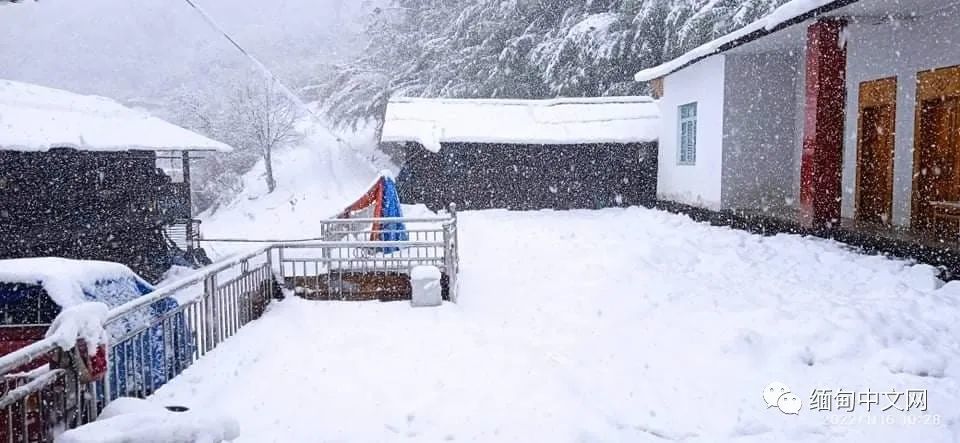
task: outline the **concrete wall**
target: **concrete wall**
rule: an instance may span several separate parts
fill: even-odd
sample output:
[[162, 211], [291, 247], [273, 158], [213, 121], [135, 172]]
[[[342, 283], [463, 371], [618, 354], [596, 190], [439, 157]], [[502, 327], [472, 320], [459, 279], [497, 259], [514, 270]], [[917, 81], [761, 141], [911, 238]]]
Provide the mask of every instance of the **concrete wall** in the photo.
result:
[[892, 21], [862, 20], [851, 20], [846, 31], [847, 57], [847, 93], [843, 169], [842, 216], [854, 217], [856, 178], [857, 114], [859, 97], [859, 86], [861, 82], [894, 76], [897, 76], [896, 143], [894, 161], [893, 224], [909, 226], [912, 187], [916, 77], [918, 71], [960, 64], [960, 26], [957, 21], [960, 8], [955, 6], [932, 15], [910, 20], [897, 19]]
[[772, 210], [792, 206], [796, 203], [798, 173], [796, 165], [798, 133], [797, 122], [798, 82], [802, 82], [801, 57], [798, 51], [783, 50], [756, 54], [730, 54], [726, 56], [725, 69], [723, 139], [722, 203], [725, 208]]
[[[721, 191], [724, 85], [724, 56], [720, 55], [708, 58], [664, 78], [664, 94], [659, 103], [661, 110], [661, 129], [658, 166], [658, 198], [719, 210], [722, 204]], [[680, 165], [678, 151], [678, 106], [697, 101], [697, 130], [696, 163], [692, 165]]]
[[795, 116], [794, 127], [794, 138], [793, 167], [792, 178], [793, 182], [792, 203], [790, 207], [799, 208], [799, 203], [800, 187], [801, 183], [800, 178], [801, 174], [804, 128], [805, 124], [806, 66], [806, 35], [804, 35], [802, 44], [797, 51], [796, 55], [799, 57], [798, 68], [798, 76], [795, 87], [795, 95], [796, 99], [793, 112]]

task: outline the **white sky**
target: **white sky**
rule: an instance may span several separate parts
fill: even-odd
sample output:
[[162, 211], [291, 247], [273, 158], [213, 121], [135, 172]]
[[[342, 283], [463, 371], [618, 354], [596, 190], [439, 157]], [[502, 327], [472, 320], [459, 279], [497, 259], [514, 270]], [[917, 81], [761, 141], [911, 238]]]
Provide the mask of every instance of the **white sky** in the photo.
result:
[[[169, 91], [179, 88], [202, 88], [250, 65], [217, 34], [182, 0], [43, 0], [0, 7], [0, 78], [30, 82], [79, 92], [106, 95], [123, 100], [138, 99], [152, 100], [169, 96]], [[196, 1], [246, 47], [288, 82], [295, 83], [318, 69], [319, 65], [345, 57], [346, 41], [360, 29], [357, 17], [368, 7], [363, 0], [198, 0]]]

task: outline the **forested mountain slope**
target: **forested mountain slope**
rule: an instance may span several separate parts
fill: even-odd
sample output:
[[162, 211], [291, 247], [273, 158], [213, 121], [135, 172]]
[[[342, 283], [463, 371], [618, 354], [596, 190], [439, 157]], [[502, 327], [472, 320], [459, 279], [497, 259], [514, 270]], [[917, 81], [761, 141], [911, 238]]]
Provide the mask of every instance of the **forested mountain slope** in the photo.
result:
[[339, 67], [339, 73], [321, 93], [330, 117], [342, 124], [350, 124], [381, 115], [390, 94], [433, 97], [507, 97], [528, 98], [635, 94], [646, 93], [648, 85], [631, 81], [637, 70], [655, 65], [738, 28], [774, 10], [786, 0], [393, 0], [390, 6], [375, 10], [366, 28], [369, 46], [360, 58]]

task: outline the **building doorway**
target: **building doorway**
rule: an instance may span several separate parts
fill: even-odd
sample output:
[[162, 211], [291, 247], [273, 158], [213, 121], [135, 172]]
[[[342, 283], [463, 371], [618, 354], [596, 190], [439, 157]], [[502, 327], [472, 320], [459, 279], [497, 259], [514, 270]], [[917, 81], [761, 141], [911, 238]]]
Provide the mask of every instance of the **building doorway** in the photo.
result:
[[959, 227], [957, 213], [960, 208], [960, 67], [952, 67], [918, 73], [917, 104], [915, 126], [915, 146], [912, 224], [917, 228], [937, 233], [942, 239], [946, 234], [955, 240]]
[[859, 93], [856, 206], [856, 220], [880, 224], [891, 224], [893, 181], [893, 166], [895, 138], [896, 90], [896, 78], [887, 78], [861, 83]]

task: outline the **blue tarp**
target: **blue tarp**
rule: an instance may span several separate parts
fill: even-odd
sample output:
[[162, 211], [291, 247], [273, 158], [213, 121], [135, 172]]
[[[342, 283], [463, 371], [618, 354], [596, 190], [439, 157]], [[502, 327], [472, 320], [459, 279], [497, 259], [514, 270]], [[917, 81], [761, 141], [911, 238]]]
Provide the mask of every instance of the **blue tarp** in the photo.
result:
[[[147, 307], [124, 316], [107, 328], [113, 342], [123, 339], [129, 334], [149, 326], [149, 330], [121, 346], [113, 347], [109, 355], [111, 397], [139, 392], [149, 393], [156, 389], [189, 364], [194, 348], [193, 336], [190, 332], [183, 313], [176, 313], [170, 321], [157, 323], [160, 318], [179, 307], [177, 301], [172, 298], [165, 298]], [[101, 302], [110, 307], [115, 307], [154, 291], [153, 287], [132, 273], [128, 276], [107, 278], [96, 281], [94, 285], [82, 288], [85, 300]], [[42, 288], [43, 282], [39, 281], [34, 284], [0, 284], [0, 305], [9, 310], [17, 309], [25, 312], [36, 307], [51, 311], [41, 313], [40, 318], [50, 322], [60, 309], [54, 302], [38, 304], [37, 297], [50, 298]], [[36, 314], [26, 315], [22, 317], [39, 318]]]
[[[130, 314], [120, 320], [123, 326], [110, 332], [113, 340], [119, 340], [124, 335], [140, 330], [145, 326], [152, 325], [146, 333], [142, 333], [118, 346], [113, 346], [109, 357], [111, 397], [151, 393], [158, 388], [188, 365], [194, 348], [193, 337], [189, 330], [182, 312], [175, 314], [171, 320], [158, 323], [159, 319], [178, 308], [179, 304], [172, 298], [165, 298], [152, 304], [147, 308]], [[128, 291], [132, 299], [154, 291], [151, 286], [137, 285], [135, 295], [133, 291]]]
[[[383, 179], [382, 212], [379, 217], [390, 218], [398, 218], [403, 217], [396, 185], [392, 178], [384, 177]], [[384, 241], [405, 241], [409, 239], [405, 226], [402, 222], [390, 222], [382, 224], [379, 234], [379, 240]], [[388, 248], [380, 248], [379, 252], [386, 253], [391, 253], [400, 249], [396, 247], [390, 247]]]

